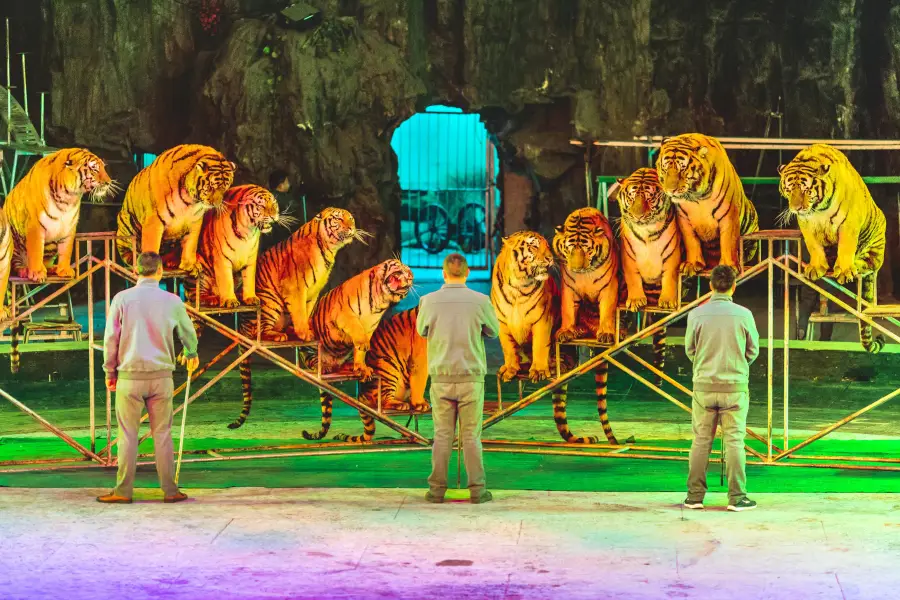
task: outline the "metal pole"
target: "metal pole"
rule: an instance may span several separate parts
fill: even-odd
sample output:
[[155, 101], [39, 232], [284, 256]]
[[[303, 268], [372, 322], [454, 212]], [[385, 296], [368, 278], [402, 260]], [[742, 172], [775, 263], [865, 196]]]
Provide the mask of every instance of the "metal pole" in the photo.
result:
[[[104, 288], [105, 292], [104, 323], [104, 328], [108, 326], [111, 300], [110, 279], [110, 273], [109, 264], [111, 260], [112, 248], [113, 241], [107, 238], [104, 242]], [[104, 387], [106, 394], [106, 446], [105, 451], [108, 463], [112, 464], [112, 459], [110, 455], [111, 445], [111, 423], [112, 401], [112, 393], [106, 388], [104, 380]], [[42, 95], [42, 108], [43, 106], [43, 93]]]
[[[784, 293], [783, 338], [783, 443], [786, 450], [789, 446], [789, 354], [790, 332], [790, 275], [784, 271], [783, 276]], [[789, 254], [791, 245], [789, 240], [785, 240], [785, 255]]]
[[773, 239], [768, 240], [768, 249], [769, 253], [767, 266], [768, 276], [768, 292], [767, 337], [768, 342], [767, 355], [767, 459], [771, 461], [772, 457], [772, 440], [773, 396], [773, 362], [774, 342], [773, 338], [774, 316], [774, 270], [772, 262], [773, 256]]
[[[90, 446], [92, 452], [96, 452], [95, 413], [95, 360], [94, 337], [93, 304], [93, 278], [90, 274], [87, 278], [88, 325], [89, 357], [89, 408], [90, 430]], [[89, 261], [92, 254], [92, 243], [89, 239], [87, 242], [87, 256]], [[73, 242], [77, 245], [77, 241]]]
[[[10, 31], [9, 18], [6, 18], [6, 76], [7, 98], [7, 144], [11, 144], [11, 132], [12, 128], [11, 111], [12, 107], [11, 88], [11, 67], [10, 44]], [[16, 175], [13, 172], [13, 177]]]
[[28, 102], [27, 84], [26, 67], [26, 53], [21, 53], [22, 63], [23, 90], [24, 110], [27, 116], [29, 115]]
[[45, 100], [46, 92], [41, 92], [41, 96], [40, 121], [40, 141], [42, 146], [46, 145], [45, 140]]

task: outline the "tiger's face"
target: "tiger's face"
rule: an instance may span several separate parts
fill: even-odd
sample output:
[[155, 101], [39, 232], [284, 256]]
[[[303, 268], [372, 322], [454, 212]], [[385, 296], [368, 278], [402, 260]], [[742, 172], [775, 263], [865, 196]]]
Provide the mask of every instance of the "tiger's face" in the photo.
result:
[[82, 149], [72, 149], [66, 158], [61, 174], [63, 187], [70, 193], [75, 194], [89, 193], [92, 202], [101, 202], [108, 196], [113, 194], [118, 189], [107, 173], [104, 162], [94, 154]]
[[549, 278], [549, 269], [556, 263], [549, 245], [544, 237], [537, 233], [529, 231], [522, 231], [503, 239], [504, 250], [508, 251], [512, 257], [510, 266], [513, 270], [517, 279], [533, 280], [542, 282]]
[[318, 231], [322, 239], [328, 247], [338, 249], [344, 247], [355, 239], [360, 240], [362, 232], [356, 228], [355, 219], [348, 210], [330, 207], [323, 210], [313, 218], [319, 223]]
[[197, 195], [201, 203], [207, 208], [215, 208], [221, 205], [227, 191], [232, 185], [236, 168], [236, 164], [223, 158], [205, 157], [197, 162], [193, 170]]
[[803, 216], [829, 208], [834, 189], [834, 184], [829, 174], [832, 165], [826, 162], [810, 161], [804, 160], [800, 161], [796, 158], [787, 165], [781, 165], [778, 169], [780, 176], [779, 190], [782, 196], [789, 201], [788, 211], [792, 214]]
[[374, 275], [375, 280], [381, 283], [381, 290], [386, 300], [392, 303], [400, 302], [409, 292], [412, 288], [413, 284], [413, 274], [410, 268], [397, 259], [389, 259], [376, 267]]
[[658, 176], [663, 192], [676, 203], [685, 202], [696, 202], [708, 194], [711, 180], [713, 152], [711, 147], [704, 144], [702, 139], [692, 134], [685, 134], [663, 141], [656, 164]]
[[671, 199], [663, 193], [658, 178], [657, 173], [654, 169], [646, 168], [640, 168], [627, 178], [618, 180], [620, 187], [616, 200], [620, 205], [622, 217], [628, 222], [641, 225], [645, 225], [665, 220], [671, 208]]
[[574, 273], [586, 273], [600, 268], [610, 257], [611, 247], [609, 235], [610, 231], [608, 223], [600, 211], [594, 208], [583, 208], [575, 211], [568, 216], [564, 225], [557, 227], [553, 245], [556, 255], [560, 260], [565, 262], [569, 270]]
[[241, 198], [239, 206], [246, 214], [249, 219], [251, 227], [259, 229], [263, 233], [270, 233], [274, 224], [278, 222], [279, 218], [279, 208], [277, 200], [271, 192], [259, 186], [254, 186], [251, 190]]

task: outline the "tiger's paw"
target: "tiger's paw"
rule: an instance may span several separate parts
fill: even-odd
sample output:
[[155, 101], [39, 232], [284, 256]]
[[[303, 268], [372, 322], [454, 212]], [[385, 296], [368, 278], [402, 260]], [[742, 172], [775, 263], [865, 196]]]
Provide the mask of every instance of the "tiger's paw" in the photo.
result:
[[240, 304], [236, 297], [228, 298], [220, 299], [220, 307], [227, 308], [235, 308], [241, 305]]
[[256, 296], [249, 296], [243, 298], [243, 303], [248, 306], [258, 306], [260, 303], [260, 299]]
[[262, 331], [261, 334], [261, 338], [266, 341], [281, 342], [287, 341], [288, 337], [286, 333], [281, 332], [269, 331]]
[[421, 413], [428, 412], [431, 408], [429, 403], [424, 399], [420, 399], [410, 398], [410, 409], [414, 412]]
[[308, 327], [302, 328], [294, 326], [293, 330], [295, 335], [297, 339], [303, 342], [313, 341], [314, 337], [312, 331]]
[[857, 268], [855, 264], [848, 267], [836, 264], [833, 271], [833, 275], [836, 281], [842, 285], [855, 280], [859, 275]]
[[604, 332], [602, 331], [597, 333], [596, 339], [598, 343], [607, 345], [611, 345], [615, 343], [615, 332]]
[[814, 281], [819, 279], [824, 276], [828, 269], [827, 263], [813, 263], [811, 262], [804, 267], [803, 271], [805, 276], [809, 279]]
[[353, 367], [353, 373], [360, 381], [364, 382], [369, 381], [372, 377], [374, 373], [373, 369], [367, 365], [363, 364], [362, 365], [354, 364]]
[[69, 265], [57, 265], [54, 270], [56, 276], [66, 278], [71, 278], [75, 277], [75, 272], [73, 268]]
[[701, 260], [685, 261], [680, 266], [680, 270], [683, 276], [691, 277], [704, 270], [705, 266], [705, 262]]
[[642, 295], [638, 296], [629, 296], [626, 301], [625, 306], [628, 311], [636, 312], [647, 306], [648, 303], [646, 295]]
[[21, 278], [36, 282], [37, 283], [42, 283], [46, 281], [47, 277], [47, 270], [43, 265], [38, 269], [22, 268], [18, 269], [18, 276]]
[[578, 331], [572, 327], [564, 328], [557, 331], [555, 338], [556, 337], [557, 342], [564, 343], [572, 340], [578, 338]]
[[498, 371], [498, 375], [503, 382], [508, 382], [514, 379], [520, 370], [520, 366], [517, 362], [516, 364], [503, 364]]
[[192, 260], [182, 259], [178, 267], [178, 269], [186, 272], [189, 276], [194, 277], [199, 276], [201, 271], [201, 267], [196, 260], [190, 261]]
[[532, 365], [529, 371], [528, 376], [530, 381], [534, 383], [544, 380], [550, 379], [550, 371], [549, 367], [543, 366]]
[[658, 303], [659, 308], [664, 309], [676, 309], [678, 304], [676, 296], [673, 294], [669, 295], [660, 295]]

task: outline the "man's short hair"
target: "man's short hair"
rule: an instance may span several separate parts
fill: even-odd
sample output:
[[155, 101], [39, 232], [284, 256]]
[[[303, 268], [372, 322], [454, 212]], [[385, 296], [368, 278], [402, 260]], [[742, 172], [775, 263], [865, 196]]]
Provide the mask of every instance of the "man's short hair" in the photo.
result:
[[715, 291], [723, 293], [731, 290], [735, 283], [737, 273], [733, 267], [724, 265], [719, 265], [714, 268], [711, 273], [711, 286]]
[[137, 261], [137, 271], [140, 276], [151, 276], [156, 274], [162, 262], [162, 260], [159, 254], [154, 252], [143, 252], [139, 254]]
[[443, 264], [443, 269], [445, 273], [454, 278], [463, 277], [467, 276], [469, 271], [468, 265], [466, 259], [462, 254], [456, 253], [451, 253], [445, 257]]
[[277, 169], [270, 174], [269, 179], [269, 187], [270, 191], [274, 191], [277, 187], [289, 177], [288, 173], [281, 169]]

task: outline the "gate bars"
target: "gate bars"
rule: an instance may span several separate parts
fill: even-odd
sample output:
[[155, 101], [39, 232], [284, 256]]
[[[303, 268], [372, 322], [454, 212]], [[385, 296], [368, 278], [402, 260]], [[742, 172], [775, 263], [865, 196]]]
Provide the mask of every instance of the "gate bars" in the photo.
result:
[[[103, 466], [110, 467], [116, 462], [112, 449], [117, 440], [112, 439], [112, 394], [106, 389], [106, 446], [98, 452], [96, 446], [96, 395], [95, 352], [103, 352], [102, 344], [95, 343], [93, 274], [103, 271], [105, 312], [108, 316], [111, 298], [110, 279], [111, 272], [131, 282], [137, 281], [136, 274], [115, 262], [113, 243], [120, 237], [114, 232], [76, 234], [76, 249], [83, 242], [86, 247], [84, 254], [77, 253], [73, 266], [77, 275], [70, 280], [51, 276], [42, 284], [14, 277], [10, 277], [11, 295], [10, 318], [0, 323], [0, 330], [11, 327], [28, 318], [36, 311], [82, 282], [87, 280], [88, 312], [89, 417], [90, 448], [85, 447], [62, 429], [48, 420], [6, 391], [0, 388], [1, 396], [34, 419], [42, 426], [82, 455], [80, 459], [42, 459], [1, 461], [0, 466], [34, 465], [33, 470]], [[312, 452], [280, 453], [274, 456], [294, 456], [336, 453], [325, 448], [343, 449], [342, 452], [371, 452], [373, 445], [415, 444], [424, 449], [431, 442], [420, 434], [401, 425], [378, 408], [374, 410], [331, 384], [355, 379], [346, 375], [324, 375], [304, 370], [276, 353], [272, 348], [293, 348], [311, 345], [307, 343], [270, 343], [260, 340], [257, 326], [257, 339], [253, 340], [215, 320], [211, 315], [247, 311], [248, 306], [237, 309], [201, 308], [186, 303], [185, 308], [192, 317], [230, 340], [228, 346], [208, 363], [193, 373], [192, 382], [196, 380], [233, 350], [239, 347], [239, 356], [193, 394], [186, 402], [191, 403], [248, 357], [255, 354], [267, 359], [291, 374], [368, 415], [402, 435], [402, 439], [364, 444], [337, 443], [301, 444], [208, 451], [201, 451], [211, 456], [200, 459], [187, 459], [183, 462], [254, 458], [263, 456], [221, 456], [218, 452], [231, 452], [306, 448], [322, 450]], [[48, 286], [59, 286], [46, 297], [21, 311], [19, 306]], [[39, 286], [18, 299], [16, 293], [18, 286]], [[103, 244], [103, 258], [95, 256], [93, 245], [96, 241]], [[164, 277], [181, 276], [180, 272], [169, 272]], [[0, 472], [19, 472], [27, 469], [5, 469]], [[173, 412], [178, 413], [185, 407], [183, 403]], [[186, 384], [182, 384], [174, 393], [180, 392]], [[250, 308], [257, 313], [258, 324], [259, 308]], [[359, 446], [367, 446], [369, 450], [360, 450]], [[82, 464], [89, 459], [92, 464]]]
[[[767, 276], [767, 428], [764, 436], [747, 427], [747, 436], [765, 444], [766, 450], [762, 454], [747, 444], [746, 451], [756, 459], [748, 463], [770, 466], [795, 466], [868, 470], [900, 471], [900, 458], [853, 456], [830, 456], [801, 455], [796, 452], [899, 395], [899, 388], [821, 430], [790, 448], [789, 438], [789, 394], [790, 282], [792, 278], [821, 294], [848, 312], [896, 342], [900, 342], [900, 336], [877, 322], [876, 318], [886, 319], [897, 326], [900, 315], [900, 305], [877, 305], [866, 301], [831, 278], [830, 273], [821, 281], [856, 300], [857, 306], [853, 307], [802, 274], [800, 232], [796, 230], [767, 230], [746, 236], [742, 239], [765, 243], [769, 254], [741, 273], [737, 281], [740, 285], [765, 272]], [[691, 413], [691, 408], [613, 357], [624, 354], [689, 397], [692, 391], [633, 352], [630, 347], [685, 316], [689, 311], [707, 301], [713, 293], [708, 292], [635, 333], [615, 345], [603, 347], [602, 351], [528, 395], [489, 416], [483, 423], [485, 430], [532, 404], [573, 379], [590, 372], [602, 361], [607, 361], [643, 385], [687, 412]], [[484, 445], [500, 446], [484, 449], [491, 452], [663, 460], [687, 460], [689, 449], [653, 446], [516, 441], [484, 439]], [[776, 444], [773, 434], [774, 385], [774, 330], [775, 268], [783, 271], [784, 324], [783, 331], [783, 448]], [[597, 348], [594, 340], [572, 340], [571, 345]], [[777, 240], [783, 242], [785, 254], [775, 256], [774, 244]], [[796, 242], [797, 254], [790, 253], [791, 242]], [[805, 462], [785, 462], [787, 458], [801, 459]]]

